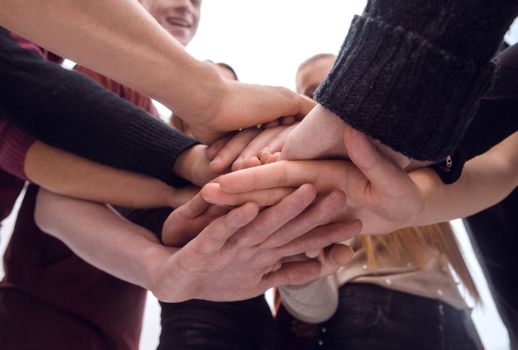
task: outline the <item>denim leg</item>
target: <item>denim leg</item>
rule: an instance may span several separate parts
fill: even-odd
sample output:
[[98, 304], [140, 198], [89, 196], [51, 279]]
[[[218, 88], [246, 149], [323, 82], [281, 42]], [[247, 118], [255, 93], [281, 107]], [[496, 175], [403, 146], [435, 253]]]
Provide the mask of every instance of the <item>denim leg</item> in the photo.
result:
[[200, 349], [207, 350], [261, 350], [280, 349], [276, 330], [270, 310], [263, 296], [237, 302], [215, 302], [200, 300], [192, 300], [180, 303], [161, 303], [162, 308], [161, 319], [162, 330], [158, 350], [165, 350]]
[[437, 300], [425, 298], [410, 294], [396, 291], [370, 284], [349, 284], [340, 289], [340, 303], [337, 313], [328, 321], [319, 325], [318, 334], [314, 341], [313, 349], [324, 349], [335, 350], [341, 349], [392, 350], [410, 349], [429, 350], [459, 350], [478, 349], [465, 328], [465, 313]]

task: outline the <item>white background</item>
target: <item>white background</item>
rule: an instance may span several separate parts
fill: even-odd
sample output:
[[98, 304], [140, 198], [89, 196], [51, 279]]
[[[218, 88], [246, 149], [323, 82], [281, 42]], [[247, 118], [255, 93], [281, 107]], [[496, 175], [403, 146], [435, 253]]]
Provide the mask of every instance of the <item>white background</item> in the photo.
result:
[[[234, 67], [240, 79], [245, 82], [294, 87], [294, 77], [297, 65], [313, 54], [324, 52], [337, 53], [346, 33], [353, 15], [360, 13], [366, 2], [362, 0], [263, 0], [259, 1], [235, 0], [204, 0], [201, 21], [198, 34], [187, 49], [197, 58], [229, 63]], [[507, 335], [499, 319], [477, 263], [461, 225], [456, 223], [462, 243], [467, 253], [467, 258], [482, 291], [484, 307], [476, 307], [474, 317], [482, 338], [487, 349], [507, 349]], [[141, 341], [142, 349], [154, 349], [158, 341], [159, 327], [159, 308], [155, 299], [149, 298], [147, 307], [143, 335]], [[5, 222], [1, 233], [0, 254], [1, 256], [11, 229], [12, 219]]]

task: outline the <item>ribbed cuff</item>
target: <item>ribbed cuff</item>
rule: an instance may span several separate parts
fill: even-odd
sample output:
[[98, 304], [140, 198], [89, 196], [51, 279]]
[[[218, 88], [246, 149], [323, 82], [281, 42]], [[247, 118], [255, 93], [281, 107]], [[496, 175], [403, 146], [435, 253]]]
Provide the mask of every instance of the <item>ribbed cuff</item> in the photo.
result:
[[[177, 158], [185, 151], [199, 142], [169, 127], [160, 121], [150, 118], [145, 119], [127, 117], [128, 123], [123, 132], [128, 136], [121, 138], [121, 143], [112, 145], [118, 149], [112, 149], [115, 153], [122, 154], [146, 161], [135, 164], [132, 170], [144, 173], [158, 178], [175, 187], [182, 187], [188, 185], [189, 182], [179, 177], [174, 176], [173, 172], [173, 168]], [[129, 134], [136, 140], [134, 144], [128, 143]]]
[[13, 125], [0, 117], [0, 167], [7, 172], [23, 180], [27, 180], [24, 171], [24, 162], [27, 151], [35, 141], [33, 138], [25, 134]]
[[339, 116], [350, 125], [409, 157], [420, 160], [440, 160], [452, 153], [460, 141], [471, 119], [478, 100], [488, 87], [493, 69], [492, 65], [482, 66], [455, 56], [437, 47], [417, 34], [396, 26], [391, 26], [376, 18], [356, 16], [333, 68], [329, 75], [317, 91], [316, 98], [319, 103]]

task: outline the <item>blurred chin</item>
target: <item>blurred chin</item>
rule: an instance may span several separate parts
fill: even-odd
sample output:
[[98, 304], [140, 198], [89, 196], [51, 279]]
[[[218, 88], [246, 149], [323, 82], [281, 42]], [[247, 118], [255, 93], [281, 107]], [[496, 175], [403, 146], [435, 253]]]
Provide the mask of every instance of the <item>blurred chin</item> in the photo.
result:
[[186, 33], [186, 31], [177, 29], [171, 29], [173, 30], [169, 30], [169, 33], [174, 36], [176, 40], [180, 42], [183, 46], [185, 46], [190, 42], [192, 37], [190, 34], [191, 33]]

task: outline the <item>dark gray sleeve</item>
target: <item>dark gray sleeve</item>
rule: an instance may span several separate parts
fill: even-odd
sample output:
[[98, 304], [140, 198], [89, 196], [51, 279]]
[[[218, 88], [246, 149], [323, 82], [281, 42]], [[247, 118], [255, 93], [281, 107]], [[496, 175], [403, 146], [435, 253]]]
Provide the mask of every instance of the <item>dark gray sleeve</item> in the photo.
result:
[[317, 91], [316, 100], [351, 125], [396, 150], [418, 160], [441, 160], [455, 151], [471, 121], [479, 100], [489, 86], [493, 70], [490, 60], [495, 53], [506, 31], [518, 13], [518, 2], [514, 0], [497, 0], [493, 1], [477, 0], [370, 0], [362, 16], [355, 17], [333, 69]]

